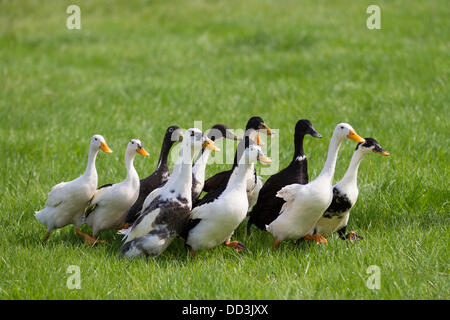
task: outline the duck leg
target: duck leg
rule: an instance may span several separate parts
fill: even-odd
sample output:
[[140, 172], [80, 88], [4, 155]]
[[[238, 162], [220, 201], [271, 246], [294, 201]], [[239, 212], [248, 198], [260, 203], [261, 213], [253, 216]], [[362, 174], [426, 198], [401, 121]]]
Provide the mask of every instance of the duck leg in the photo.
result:
[[105, 241], [101, 240], [97, 240], [95, 237], [91, 237], [91, 236], [87, 234], [82, 232], [78, 227], [75, 231], [76, 231], [76, 233], [84, 239], [84, 243], [87, 245], [92, 245], [96, 243], [102, 243]]
[[196, 253], [196, 251], [192, 250], [191, 249], [190, 255], [190, 259], [193, 260]]
[[247, 247], [241, 243], [237, 241], [231, 241], [227, 240], [223, 243], [228, 247], [233, 247], [237, 253], [243, 250], [247, 250]]
[[117, 226], [115, 229], [119, 231], [119, 230], [126, 229], [127, 229], [131, 226], [127, 223], [124, 224], [120, 226]]
[[348, 226], [344, 226], [344, 227], [337, 231], [339, 235], [339, 237], [343, 240], [350, 240], [348, 241], [353, 242], [356, 240], [364, 240], [364, 238], [356, 233], [357, 232], [353, 232], [353, 231], [346, 234], [346, 227]]
[[273, 243], [272, 250], [275, 250], [279, 244], [279, 240], [275, 238], [274, 245]]
[[43, 242], [45, 243], [48, 239], [50, 235], [50, 231], [46, 231], [45, 235], [42, 241]]
[[323, 243], [327, 244], [327, 239], [321, 235], [317, 233], [316, 233], [312, 235], [307, 235], [303, 238], [308, 241], [311, 240], [315, 240], [317, 245]]

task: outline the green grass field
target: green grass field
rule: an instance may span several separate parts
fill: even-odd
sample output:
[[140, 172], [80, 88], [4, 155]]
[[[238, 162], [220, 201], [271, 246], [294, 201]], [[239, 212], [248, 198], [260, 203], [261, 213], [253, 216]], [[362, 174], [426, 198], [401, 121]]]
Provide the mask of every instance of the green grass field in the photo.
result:
[[[447, 1], [255, 1], [1, 1], [0, 6], [0, 216], [0, 299], [428, 299], [450, 299], [449, 258], [449, 96], [450, 8]], [[155, 169], [164, 130], [174, 123], [186, 129], [202, 119], [204, 129], [221, 122], [232, 128], [243, 128], [251, 115], [260, 115], [271, 128], [279, 129], [280, 148], [279, 167], [287, 166], [293, 154], [293, 129], [297, 119], [309, 118], [324, 139], [305, 138], [310, 178], [316, 177], [322, 168], [333, 129], [338, 122], [349, 122], [361, 136], [376, 138], [392, 157], [369, 155], [362, 162], [359, 173], [360, 196], [350, 218], [349, 228], [363, 235], [366, 240], [352, 244], [330, 236], [328, 245], [283, 243], [277, 251], [271, 252], [272, 236], [256, 230], [247, 238], [244, 222], [234, 235], [250, 249], [239, 254], [223, 246], [199, 253], [192, 262], [182, 240], [176, 240], [163, 255], [154, 259], [125, 260], [116, 258], [122, 241], [112, 230], [99, 235], [106, 244], [87, 248], [69, 226], [54, 232], [45, 246], [40, 242], [46, 230], [32, 215], [42, 208], [52, 185], [78, 177], [85, 169], [90, 136], [99, 132], [114, 151], [112, 155], [100, 154], [97, 161], [99, 184], [121, 181], [126, 174], [122, 156], [130, 138], [139, 138], [150, 153], [150, 158], [137, 157], [135, 165], [142, 178]], [[356, 143], [345, 141], [339, 154], [335, 182], [343, 176]], [[81, 9], [82, 30], [66, 29], [67, 6], [75, 2]], [[382, 30], [367, 30], [368, 4], [380, 4]], [[373, 290], [366, 288], [367, 268], [373, 264], [381, 268], [381, 289]], [[67, 289], [68, 265], [79, 265], [81, 272], [81, 290]], [[226, 168], [230, 165], [212, 165], [207, 167], [207, 177]]]

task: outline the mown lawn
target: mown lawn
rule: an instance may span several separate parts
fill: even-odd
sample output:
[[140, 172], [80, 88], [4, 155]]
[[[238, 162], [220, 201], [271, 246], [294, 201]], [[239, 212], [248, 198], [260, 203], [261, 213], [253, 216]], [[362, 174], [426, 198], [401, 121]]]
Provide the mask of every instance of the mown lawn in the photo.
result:
[[[450, 299], [449, 262], [449, 97], [450, 7], [447, 0], [419, 1], [233, 1], [75, 1], [81, 8], [82, 30], [66, 30], [67, 7], [74, 1], [0, 1], [0, 9], [0, 219], [0, 299], [394, 299]], [[164, 130], [173, 123], [187, 129], [202, 119], [203, 129], [222, 122], [232, 128], [243, 128], [251, 115], [260, 115], [271, 128], [279, 129], [280, 154], [269, 154], [281, 168], [287, 165], [293, 154], [292, 138], [295, 121], [307, 117], [325, 138], [304, 140], [310, 175], [313, 179], [322, 169], [333, 128], [339, 122], [349, 122], [361, 136], [376, 138], [392, 157], [367, 156], [359, 170], [360, 197], [352, 212], [349, 228], [363, 235], [366, 240], [352, 244], [331, 236], [328, 246], [286, 243], [272, 253], [272, 235], [256, 230], [247, 238], [244, 222], [234, 235], [250, 249], [240, 254], [224, 247], [198, 253], [193, 262], [181, 241], [177, 241], [159, 258], [130, 260], [116, 258], [122, 241], [113, 231], [101, 234], [106, 244], [87, 248], [70, 227], [57, 230], [44, 246], [40, 241], [46, 229], [32, 215], [45, 204], [47, 193], [54, 184], [76, 178], [86, 168], [88, 139], [94, 134], [101, 133], [115, 152], [111, 155], [100, 154], [97, 161], [99, 185], [124, 179], [123, 153], [129, 138], [140, 138], [151, 155], [149, 159], [137, 158], [134, 164], [142, 178], [154, 171]], [[356, 144], [346, 140], [339, 155], [335, 180], [342, 178]], [[382, 30], [366, 29], [367, 5], [380, 4]], [[368, 266], [380, 266], [382, 288], [373, 291], [366, 287]], [[69, 290], [66, 285], [69, 265], [81, 267], [81, 290]], [[230, 166], [213, 164], [206, 169], [209, 176]]]

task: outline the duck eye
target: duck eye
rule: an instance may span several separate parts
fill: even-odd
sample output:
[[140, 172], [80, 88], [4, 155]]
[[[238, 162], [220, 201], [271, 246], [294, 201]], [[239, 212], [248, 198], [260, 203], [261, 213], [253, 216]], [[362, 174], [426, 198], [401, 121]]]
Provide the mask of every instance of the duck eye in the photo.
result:
[[99, 139], [95, 138], [95, 142], [96, 141]]
[[341, 125], [340, 129], [344, 129], [343, 125], [342, 127]]
[[192, 131], [190, 135], [192, 137], [196, 134]]

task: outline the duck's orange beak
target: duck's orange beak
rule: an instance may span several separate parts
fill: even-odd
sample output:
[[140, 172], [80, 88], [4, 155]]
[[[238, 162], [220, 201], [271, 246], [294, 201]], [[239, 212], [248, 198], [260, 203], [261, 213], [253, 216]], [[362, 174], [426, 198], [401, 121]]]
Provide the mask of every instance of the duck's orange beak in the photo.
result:
[[202, 147], [204, 148], [208, 148], [215, 152], [221, 151], [219, 150], [221, 149], [215, 146], [213, 141], [211, 139], [207, 139], [203, 144]]
[[101, 150], [107, 153], [111, 153], [113, 152], [108, 146], [105, 142], [102, 141], [100, 147]]
[[138, 147], [137, 152], [143, 156], [149, 156], [149, 153], [142, 147], [140, 148], [139, 149]]
[[365, 139], [364, 139], [357, 134], [354, 130], [350, 130], [350, 132], [347, 136], [347, 138], [351, 139], [359, 143], [364, 143], [365, 141]]

